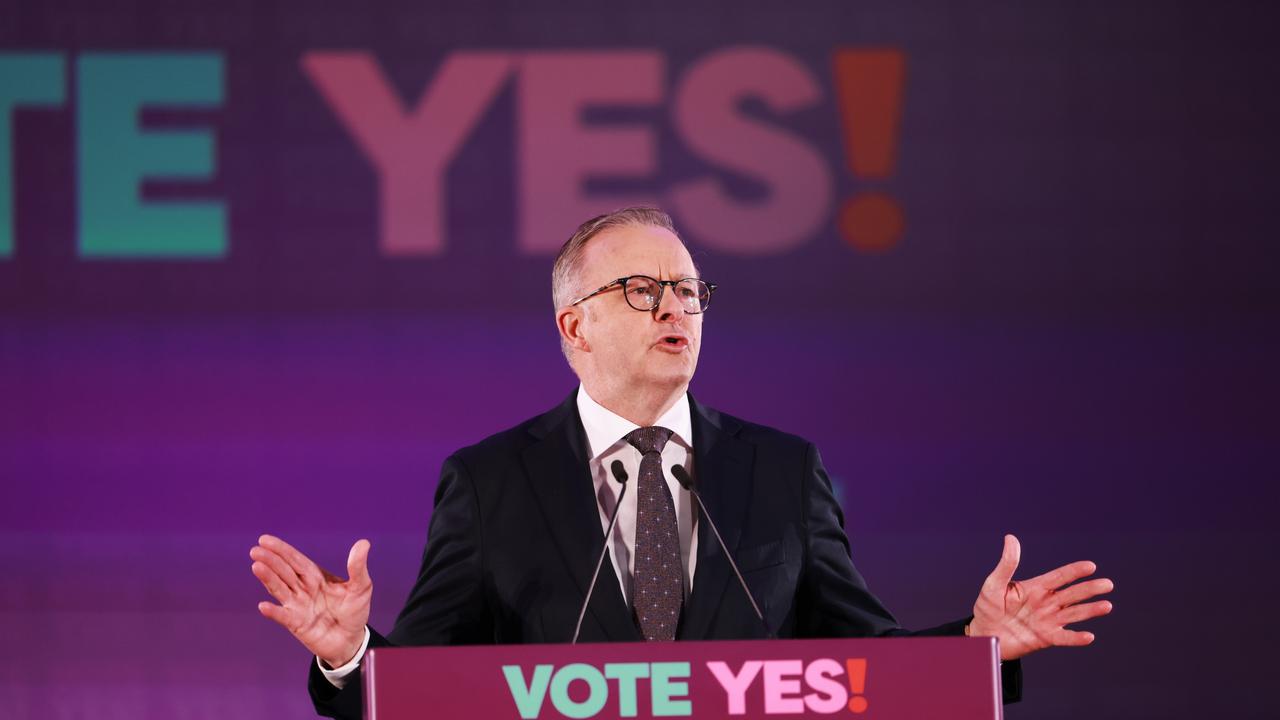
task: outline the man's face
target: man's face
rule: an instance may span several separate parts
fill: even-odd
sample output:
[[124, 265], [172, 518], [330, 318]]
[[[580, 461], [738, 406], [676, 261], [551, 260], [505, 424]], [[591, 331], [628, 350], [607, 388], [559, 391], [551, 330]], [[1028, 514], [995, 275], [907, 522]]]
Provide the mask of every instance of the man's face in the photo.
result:
[[[658, 308], [649, 312], [637, 311], [627, 303], [620, 285], [582, 303], [583, 317], [581, 331], [589, 349], [579, 355], [593, 379], [614, 391], [677, 388], [688, 384], [696, 368], [700, 345], [703, 314], [686, 314], [672, 287], [665, 287]], [[584, 294], [624, 276], [645, 275], [661, 280], [676, 280], [698, 276], [692, 260], [681, 241], [666, 229], [650, 226], [627, 226], [606, 231], [592, 238], [585, 248], [581, 273]]]

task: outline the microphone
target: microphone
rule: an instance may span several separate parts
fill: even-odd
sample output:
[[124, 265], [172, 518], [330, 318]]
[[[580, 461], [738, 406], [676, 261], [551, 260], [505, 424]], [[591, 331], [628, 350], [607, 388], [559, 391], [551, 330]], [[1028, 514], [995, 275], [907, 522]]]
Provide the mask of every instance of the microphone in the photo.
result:
[[693, 480], [683, 465], [677, 464], [670, 469], [672, 474], [679, 484], [693, 496], [707, 521], [712, 531], [753, 609], [769, 639], [776, 639], [775, 635], [768, 625], [754, 597], [744, 579], [732, 555], [729, 551], [695, 486]]
[[621, 486], [621, 490], [604, 536], [604, 544], [597, 560], [585, 598], [580, 610], [571, 643], [576, 645], [580, 632], [582, 623], [597, 581], [601, 568], [609, 547], [609, 539], [613, 532], [627, 487], [628, 477], [620, 460], [614, 460], [609, 468], [614, 478]]

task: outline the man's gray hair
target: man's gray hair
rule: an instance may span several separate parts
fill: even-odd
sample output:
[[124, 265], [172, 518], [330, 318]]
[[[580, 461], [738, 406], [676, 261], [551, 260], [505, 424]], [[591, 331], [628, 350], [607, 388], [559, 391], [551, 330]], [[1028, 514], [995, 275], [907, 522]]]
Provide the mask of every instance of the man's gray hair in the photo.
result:
[[552, 288], [554, 308], [558, 310], [573, 301], [579, 295], [595, 288], [580, 288], [579, 278], [585, 246], [595, 236], [608, 230], [621, 227], [651, 226], [665, 229], [679, 237], [668, 214], [654, 207], [635, 206], [623, 208], [585, 221], [564, 244], [557, 255], [552, 270]]

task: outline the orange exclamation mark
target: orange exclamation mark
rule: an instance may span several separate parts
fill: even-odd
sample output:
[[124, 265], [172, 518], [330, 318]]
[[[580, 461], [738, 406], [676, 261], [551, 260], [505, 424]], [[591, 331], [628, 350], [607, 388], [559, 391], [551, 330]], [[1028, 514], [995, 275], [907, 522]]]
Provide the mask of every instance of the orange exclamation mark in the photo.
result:
[[[896, 148], [905, 72], [905, 55], [898, 49], [845, 49], [834, 53], [835, 88], [845, 139], [847, 161], [855, 177], [867, 180], [884, 180], [892, 174], [896, 158]], [[898, 203], [885, 192], [863, 191], [846, 200], [839, 211], [838, 226], [849, 245], [864, 252], [881, 252], [889, 250], [900, 241], [904, 228], [904, 214]]]
[[851, 696], [848, 703], [849, 709], [855, 713], [862, 713], [866, 711], [868, 706], [868, 701], [863, 695], [865, 691], [866, 665], [866, 658], [860, 659], [846, 659], [847, 676], [851, 692]]

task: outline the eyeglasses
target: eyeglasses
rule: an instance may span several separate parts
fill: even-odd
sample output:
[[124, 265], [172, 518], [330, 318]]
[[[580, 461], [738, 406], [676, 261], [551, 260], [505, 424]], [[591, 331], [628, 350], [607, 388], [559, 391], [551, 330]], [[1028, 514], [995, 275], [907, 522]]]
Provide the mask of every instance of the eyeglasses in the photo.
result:
[[659, 306], [666, 287], [671, 287], [686, 314], [700, 314], [707, 309], [711, 296], [718, 286], [695, 278], [662, 281], [643, 275], [633, 275], [619, 278], [572, 302], [569, 306], [575, 306], [616, 286], [621, 286], [628, 305], [637, 311], [650, 312]]

